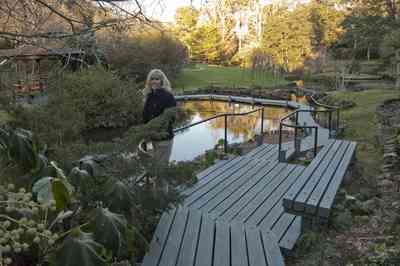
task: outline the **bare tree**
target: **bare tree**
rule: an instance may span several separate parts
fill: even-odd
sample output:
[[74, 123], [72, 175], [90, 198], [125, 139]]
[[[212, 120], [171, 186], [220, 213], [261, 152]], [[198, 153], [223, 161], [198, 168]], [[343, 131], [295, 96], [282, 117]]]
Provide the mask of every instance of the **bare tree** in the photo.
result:
[[125, 0], [123, 6], [119, 4], [120, 0], [105, 0], [103, 1], [83, 0], [3, 0], [0, 6], [0, 38], [11, 40], [18, 43], [36, 43], [47, 42], [50, 40], [58, 40], [95, 32], [105, 28], [116, 27], [126, 27], [133, 24], [149, 22], [148, 18], [144, 15], [142, 3], [138, 0]]

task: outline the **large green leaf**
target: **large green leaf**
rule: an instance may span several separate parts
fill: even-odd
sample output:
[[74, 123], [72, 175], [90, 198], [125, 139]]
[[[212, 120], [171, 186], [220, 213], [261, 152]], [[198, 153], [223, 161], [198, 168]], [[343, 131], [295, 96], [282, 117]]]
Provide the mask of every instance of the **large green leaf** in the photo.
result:
[[38, 202], [45, 204], [49, 204], [54, 199], [56, 203], [57, 210], [63, 209], [70, 200], [74, 189], [67, 181], [59, 178], [48, 177], [44, 177], [39, 180], [33, 185], [32, 192], [36, 194]]
[[82, 191], [83, 190], [82, 186], [84, 186], [85, 182], [86, 179], [90, 178], [90, 174], [85, 170], [83, 170], [78, 167], [74, 167], [71, 171], [69, 175], [69, 179], [70, 179], [72, 184], [78, 189]]
[[110, 180], [107, 184], [107, 189], [105, 194], [106, 196], [106, 200], [110, 209], [111, 210], [115, 212], [122, 213], [128, 213], [132, 203], [132, 196], [130, 191], [128, 190], [127, 185], [120, 181]]
[[55, 199], [56, 205], [57, 210], [63, 210], [69, 203], [71, 199], [71, 194], [67, 187], [63, 181], [63, 180], [58, 179], [54, 179], [52, 183], [52, 191], [54, 199]]
[[23, 169], [27, 171], [31, 170], [37, 167], [38, 161], [38, 152], [37, 147], [35, 143], [32, 138], [32, 134], [30, 131], [19, 129], [9, 131], [8, 147], [8, 152], [10, 159], [16, 161], [19, 165]]
[[32, 188], [32, 192], [36, 194], [37, 200], [41, 203], [46, 204], [50, 203], [50, 201], [54, 199], [53, 193], [52, 191], [52, 187], [51, 183], [54, 178], [52, 177], [45, 177], [43, 178], [42, 178], [36, 182], [35, 183]]
[[99, 208], [94, 209], [93, 221], [94, 229], [94, 236], [97, 241], [102, 244], [107, 248], [113, 251], [114, 255], [118, 255], [122, 246], [125, 241], [125, 234], [127, 223], [124, 217], [121, 215], [111, 212], [106, 208]]
[[105, 261], [99, 256], [98, 251], [102, 249], [102, 245], [93, 240], [92, 234], [85, 233], [79, 230], [73, 234], [70, 234], [64, 241], [60, 249], [58, 250], [56, 258], [56, 266], [99, 266], [106, 265]]

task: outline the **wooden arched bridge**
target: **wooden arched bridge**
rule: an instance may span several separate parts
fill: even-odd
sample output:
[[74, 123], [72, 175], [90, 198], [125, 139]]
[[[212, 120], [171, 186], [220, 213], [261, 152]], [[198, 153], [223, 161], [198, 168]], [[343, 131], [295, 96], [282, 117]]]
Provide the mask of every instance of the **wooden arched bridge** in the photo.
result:
[[[245, 155], [219, 162], [198, 174], [198, 182], [181, 192], [185, 197], [183, 204], [163, 214], [154, 235], [150, 248], [143, 261], [143, 266], [253, 266], [285, 265], [283, 256], [293, 250], [298, 239], [305, 230], [317, 230], [328, 222], [336, 194], [350, 166], [354, 162], [356, 143], [335, 138], [339, 128], [339, 111], [325, 106], [324, 110], [318, 110], [294, 102], [278, 101], [240, 97], [212, 95], [191, 95], [178, 98], [195, 99], [208, 99], [212, 97], [217, 100], [226, 100], [265, 105], [287, 106], [297, 110], [281, 120], [281, 127], [293, 127], [295, 131], [295, 141], [276, 144], [262, 144]], [[306, 151], [314, 151], [314, 157], [307, 166], [290, 163], [289, 159]], [[323, 121], [318, 119], [318, 112], [325, 113], [327, 118]]]

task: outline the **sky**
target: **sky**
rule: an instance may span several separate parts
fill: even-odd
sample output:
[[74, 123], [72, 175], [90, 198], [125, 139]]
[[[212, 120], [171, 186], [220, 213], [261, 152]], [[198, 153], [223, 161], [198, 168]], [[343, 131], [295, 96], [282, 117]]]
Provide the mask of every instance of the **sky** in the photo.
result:
[[[146, 9], [145, 11], [148, 16], [156, 18], [161, 21], [166, 22], [170, 22], [174, 21], [175, 12], [178, 7], [184, 6], [188, 6], [192, 3], [191, 2], [190, 0], [145, 0], [145, 5], [144, 5]], [[193, 0], [192, 2], [195, 7], [199, 7], [203, 1], [204, 2], [206, 1], [204, 0]]]
[[[173, 22], [174, 20], [175, 12], [178, 7], [185, 6], [189, 6], [192, 1], [193, 6], [198, 8], [203, 4], [207, 2], [207, 0], [148, 0], [142, 0], [138, 2], [143, 4], [145, 14], [149, 17], [156, 19], [163, 22]], [[307, 2], [310, 0], [260, 0], [263, 5], [273, 2]], [[133, 0], [128, 0], [127, 3], [132, 3]], [[122, 6], [125, 4], [119, 4]]]

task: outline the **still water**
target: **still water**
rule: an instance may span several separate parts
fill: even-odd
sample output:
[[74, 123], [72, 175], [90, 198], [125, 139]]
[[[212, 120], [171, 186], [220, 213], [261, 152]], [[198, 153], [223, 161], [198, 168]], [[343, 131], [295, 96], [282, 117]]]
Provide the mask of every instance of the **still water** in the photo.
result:
[[[218, 141], [224, 138], [224, 116], [216, 119], [200, 124], [176, 133], [173, 139], [171, 153], [169, 157], [169, 161], [185, 161], [192, 160], [206, 151], [214, 148]], [[208, 118], [217, 114], [230, 113], [244, 113], [261, 107], [259, 106], [253, 106], [246, 104], [231, 103], [214, 101], [186, 101], [179, 103], [183, 108], [189, 110], [191, 114], [188, 125]], [[261, 126], [261, 112], [257, 112], [244, 116], [231, 116], [227, 118], [228, 126], [227, 136], [229, 144], [245, 142], [254, 138], [255, 134], [260, 134]], [[291, 111], [285, 108], [275, 107], [264, 107], [264, 132], [279, 130], [279, 124], [280, 118], [286, 115]]]

